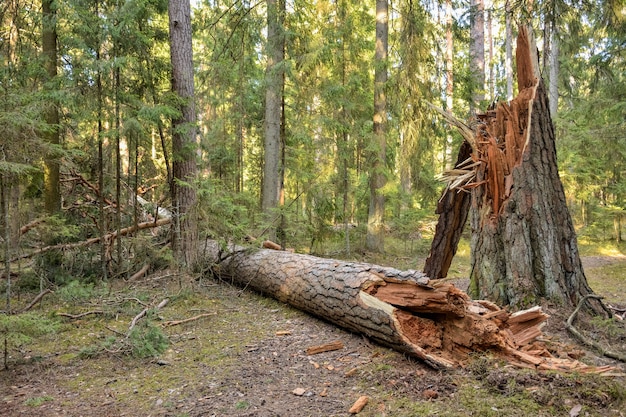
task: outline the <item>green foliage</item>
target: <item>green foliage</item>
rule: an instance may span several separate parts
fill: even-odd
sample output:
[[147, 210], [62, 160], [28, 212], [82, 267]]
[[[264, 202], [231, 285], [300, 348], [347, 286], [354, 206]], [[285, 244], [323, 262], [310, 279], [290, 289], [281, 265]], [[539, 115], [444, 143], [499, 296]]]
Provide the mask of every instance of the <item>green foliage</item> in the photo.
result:
[[163, 332], [160, 327], [154, 325], [148, 319], [137, 326], [130, 332], [129, 341], [131, 348], [131, 352], [132, 356], [140, 359], [152, 357], [155, 357], [164, 352], [170, 344], [167, 337]]
[[[0, 344], [3, 340], [8, 351], [15, 349], [32, 342], [33, 338], [39, 337], [54, 332], [58, 329], [58, 324], [56, 321], [37, 313], [27, 312], [13, 315], [5, 314], [0, 314]], [[8, 358], [5, 355], [4, 362], [6, 367]]]
[[58, 327], [58, 323], [37, 313], [28, 312], [14, 315], [0, 314], [0, 334], [8, 340], [10, 345], [17, 347], [30, 342], [32, 338], [55, 332]]
[[29, 398], [24, 402], [26, 406], [34, 407], [38, 407], [42, 405], [47, 402], [55, 400], [54, 399], [54, 398], [50, 396], [43, 396], [41, 397], [33, 397]]
[[198, 183], [198, 212], [201, 223], [199, 228], [202, 235], [215, 239], [230, 241], [241, 241], [249, 232], [252, 219], [251, 210], [255, 204], [250, 196], [245, 193], [230, 193], [221, 180], [206, 179]]
[[93, 282], [85, 282], [76, 280], [72, 280], [67, 284], [60, 287], [55, 293], [60, 299], [66, 303], [73, 305], [78, 304], [83, 304], [97, 297], [104, 295], [109, 290], [104, 286], [97, 287]]

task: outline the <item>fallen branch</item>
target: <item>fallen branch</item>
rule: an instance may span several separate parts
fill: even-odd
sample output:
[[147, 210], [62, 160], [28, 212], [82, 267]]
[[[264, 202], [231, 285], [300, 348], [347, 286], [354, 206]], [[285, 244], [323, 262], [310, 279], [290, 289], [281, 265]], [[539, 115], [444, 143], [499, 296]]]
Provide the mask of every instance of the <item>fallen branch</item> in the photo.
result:
[[[62, 182], [76, 182], [80, 184], [93, 191], [98, 198], [102, 198], [102, 195], [98, 187], [92, 184], [79, 173], [75, 171], [71, 172], [72, 177], [63, 179]], [[116, 207], [117, 203], [105, 197], [104, 196], [103, 200], [107, 205], [111, 206]]]
[[567, 330], [584, 344], [595, 349], [604, 356], [624, 362], [626, 362], [626, 355], [606, 350], [598, 343], [584, 336], [577, 330], [573, 324], [575, 318], [586, 301], [591, 298], [601, 300], [603, 297], [593, 294], [588, 294], [581, 299], [576, 308], [569, 317], [566, 323]]
[[[127, 339], [130, 335], [137, 322], [146, 315], [150, 308], [146, 308], [143, 310], [133, 318], [130, 325], [126, 335]], [[168, 297], [167, 299], [162, 300], [155, 308], [155, 310], [158, 310], [164, 307], [169, 301]]]
[[[11, 258], [11, 263], [22, 259], [27, 259], [39, 254], [47, 252], [51, 250], [69, 250], [87, 246], [100, 242], [102, 238], [100, 237], [94, 237], [81, 242], [65, 244], [50, 245], [36, 250], [30, 253], [21, 255], [12, 259]], [[150, 228], [159, 227], [171, 223], [171, 219], [164, 218], [156, 221], [145, 222], [124, 228], [120, 230], [120, 236], [124, 236], [133, 232]], [[103, 236], [105, 241], [109, 241], [114, 240], [117, 236], [117, 231], [113, 231]]]
[[129, 280], [129, 281], [133, 281], [138, 279], [140, 278], [149, 270], [150, 266], [149, 264], [144, 264], [142, 268], [137, 272], [130, 277]]
[[40, 224], [45, 222], [47, 220], [44, 218], [38, 218], [20, 227], [20, 235], [23, 235]]
[[90, 311], [78, 314], [74, 314], [58, 312], [57, 311], [56, 315], [61, 317], [65, 317], [73, 320], [81, 318], [89, 315], [104, 314], [105, 314], [105, 312], [101, 310], [94, 310]]
[[161, 323], [162, 327], [170, 327], [187, 323], [206, 317], [213, 316], [217, 315], [217, 313], [203, 313], [190, 318], [180, 320], [176, 320], [168, 321]]
[[46, 289], [36, 296], [31, 302], [31, 303], [21, 310], [20, 312], [25, 312], [29, 310], [33, 307], [46, 295], [53, 292], [49, 289]]

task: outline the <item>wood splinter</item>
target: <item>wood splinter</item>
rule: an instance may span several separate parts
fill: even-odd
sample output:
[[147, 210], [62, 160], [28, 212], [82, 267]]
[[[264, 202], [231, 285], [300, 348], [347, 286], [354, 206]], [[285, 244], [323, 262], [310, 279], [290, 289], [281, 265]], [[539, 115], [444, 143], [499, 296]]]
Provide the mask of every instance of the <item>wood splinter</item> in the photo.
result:
[[344, 344], [340, 341], [335, 341], [330, 343], [309, 347], [307, 350], [307, 355], [313, 355], [325, 352], [337, 350], [342, 349], [344, 348]]
[[366, 396], [362, 396], [357, 399], [357, 400], [352, 406], [349, 410], [350, 415], [351, 414], [357, 414], [362, 411], [365, 406], [368, 402], [370, 397]]

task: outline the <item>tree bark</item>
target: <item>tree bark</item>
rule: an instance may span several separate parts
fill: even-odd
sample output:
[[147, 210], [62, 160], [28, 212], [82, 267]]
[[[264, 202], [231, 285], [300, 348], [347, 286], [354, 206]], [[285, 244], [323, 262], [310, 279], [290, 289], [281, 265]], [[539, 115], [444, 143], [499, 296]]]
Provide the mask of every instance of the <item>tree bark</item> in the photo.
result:
[[366, 244], [367, 249], [376, 252], [384, 252], [384, 213], [385, 199], [382, 190], [386, 182], [385, 170], [386, 162], [386, 132], [387, 106], [385, 90], [387, 81], [388, 25], [388, 5], [387, 0], [376, 0], [376, 30], [375, 61], [374, 104], [372, 160], [370, 168], [369, 184], [370, 190]]
[[[447, 188], [440, 200], [439, 200], [436, 212], [439, 216], [429, 255], [425, 262], [424, 271], [426, 275], [435, 279], [445, 278], [457, 249], [468, 216], [471, 199], [471, 195], [467, 192], [456, 189]], [[469, 143], [464, 141], [459, 150], [456, 165], [456, 168], [471, 156], [472, 149]]]
[[195, 262], [196, 250], [194, 246], [197, 239], [197, 224], [192, 214], [192, 210], [196, 202], [196, 193], [193, 183], [196, 173], [196, 117], [194, 99], [194, 81], [192, 43], [191, 13], [189, 0], [169, 0], [170, 53], [172, 66], [172, 89], [183, 101], [180, 107], [181, 115], [172, 120], [173, 131], [172, 136], [172, 180], [171, 189], [174, 217], [172, 239], [172, 248], [178, 259], [182, 260], [185, 266], [190, 266]]
[[539, 307], [512, 314], [489, 302], [471, 301], [467, 295], [449, 283], [431, 281], [424, 274], [413, 270], [403, 271], [377, 265], [328, 259], [268, 249], [246, 249], [234, 247], [224, 251], [217, 242], [209, 241], [205, 247], [205, 256], [211, 264], [210, 272], [221, 279], [272, 297], [331, 322], [345, 329], [365, 335], [379, 343], [418, 358], [436, 368], [449, 368], [466, 364], [472, 352], [489, 351], [500, 356], [516, 365], [541, 369], [554, 369], [565, 365], [582, 370], [588, 370], [580, 363], [544, 356], [538, 356], [524, 349], [540, 335], [539, 324], [548, 319]]
[[275, 240], [277, 228], [275, 224], [277, 220], [275, 210], [279, 205], [281, 190], [283, 167], [281, 166], [283, 141], [281, 137], [281, 128], [284, 87], [283, 69], [284, 53], [284, 37], [282, 25], [285, 1], [281, 0], [267, 0], [267, 17], [268, 33], [266, 50], [267, 50], [265, 117], [264, 163], [263, 170], [262, 201], [262, 209], [264, 213], [266, 222], [268, 223], [269, 239]]
[[[47, 77], [48, 83], [53, 83], [57, 75], [57, 56], [56, 7], [51, 0], [42, 0], [42, 49]], [[59, 155], [54, 155], [59, 151], [55, 150], [45, 157], [44, 182], [44, 206], [47, 213], [52, 214], [58, 213], [61, 209], [60, 172]], [[56, 146], [60, 145], [59, 122], [59, 113], [56, 101], [51, 98], [44, 109], [44, 118], [48, 128], [44, 135], [46, 140], [52, 145]], [[46, 89], [52, 89], [49, 85]]]
[[[478, 170], [476, 182], [482, 185], [472, 189], [471, 225], [472, 229], [470, 294], [476, 298], [485, 298], [500, 304], [519, 308], [540, 303], [543, 298], [559, 305], [574, 308], [582, 297], [592, 293], [585, 277], [578, 252], [576, 236], [557, 169], [554, 130], [548, 107], [547, 93], [538, 71], [538, 62], [531, 31], [522, 26], [517, 43], [518, 96], [509, 104], [500, 102], [496, 110], [479, 116], [481, 125], [477, 132], [478, 149], [473, 160], [485, 161]], [[603, 313], [603, 306], [596, 302], [593, 308], [597, 313]]]
[[483, 0], [470, 0], [470, 69], [472, 81], [472, 103], [470, 103], [470, 107], [475, 110], [480, 106], [485, 97], [485, 50], [484, 46], [485, 42], [484, 5]]

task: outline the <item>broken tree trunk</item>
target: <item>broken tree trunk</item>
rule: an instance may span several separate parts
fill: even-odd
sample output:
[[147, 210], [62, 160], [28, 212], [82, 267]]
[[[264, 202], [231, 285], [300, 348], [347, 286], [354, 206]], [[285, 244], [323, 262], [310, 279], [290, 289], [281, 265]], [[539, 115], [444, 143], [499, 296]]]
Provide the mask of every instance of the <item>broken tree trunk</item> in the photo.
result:
[[[592, 293], [584, 274], [578, 251], [575, 231], [567, 206], [564, 192], [557, 168], [554, 130], [549, 110], [547, 93], [538, 70], [538, 62], [531, 30], [520, 26], [516, 52], [519, 95], [509, 103], [501, 102], [493, 109], [477, 116], [472, 155], [475, 173], [471, 183], [461, 186], [471, 192], [471, 275], [469, 292], [473, 298], [483, 298], [518, 309], [541, 303], [545, 298], [558, 305], [573, 309], [582, 297]], [[609, 312], [595, 299], [592, 308], [598, 314]]]
[[[425, 261], [424, 272], [426, 275], [434, 279], [438, 279], [446, 277], [454, 256], [456, 252], [461, 235], [468, 216], [471, 199], [471, 195], [466, 191], [452, 187], [447, 187], [443, 195], [439, 201], [436, 212], [439, 216], [429, 255]], [[455, 168], [459, 168], [471, 157], [472, 149], [468, 142], [464, 141], [461, 146], [457, 158]]]
[[[495, 111], [483, 115], [478, 135], [479, 155], [474, 156], [486, 162], [478, 173], [477, 181], [485, 181], [485, 186], [473, 189], [471, 217], [472, 236], [471, 247], [472, 251], [470, 292], [474, 297], [491, 299], [499, 304], [520, 307], [537, 304], [544, 298], [563, 306], [574, 308], [582, 297], [592, 293], [584, 274], [578, 251], [576, 236], [557, 167], [554, 130], [549, 110], [547, 93], [539, 72], [532, 32], [521, 26], [517, 44], [518, 96], [509, 104], [500, 102]], [[599, 302], [593, 306], [597, 313], [605, 314]]]
[[488, 350], [499, 354], [518, 365], [549, 369], [556, 369], [564, 364], [582, 370], [586, 369], [583, 365], [541, 356], [526, 351], [526, 347], [540, 334], [539, 325], [548, 317], [538, 309], [513, 315], [489, 302], [472, 301], [467, 295], [449, 283], [431, 281], [423, 273], [411, 270], [405, 271], [364, 263], [348, 262], [268, 249], [250, 249], [234, 248], [226, 252], [215, 242], [207, 242], [204, 257], [212, 264], [210, 271], [219, 278], [270, 296], [335, 324], [345, 329], [365, 335], [377, 342], [420, 359], [436, 368], [445, 368], [463, 365], [472, 352]]

